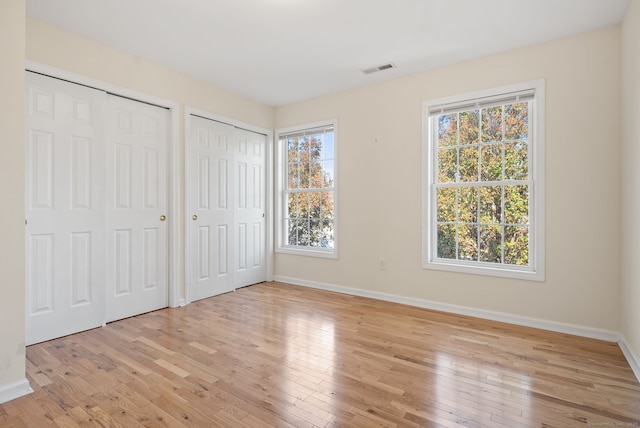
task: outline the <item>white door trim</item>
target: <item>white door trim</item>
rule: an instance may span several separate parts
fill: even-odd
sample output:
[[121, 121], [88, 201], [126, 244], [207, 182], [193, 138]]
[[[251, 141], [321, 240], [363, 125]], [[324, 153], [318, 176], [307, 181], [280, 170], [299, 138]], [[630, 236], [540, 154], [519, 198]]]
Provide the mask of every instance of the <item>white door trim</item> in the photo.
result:
[[[185, 145], [184, 168], [188, 172], [189, 164], [189, 145], [191, 117], [193, 115], [220, 122], [260, 134], [265, 135], [267, 148], [265, 163], [266, 163], [266, 214], [267, 218], [266, 225], [266, 281], [273, 281], [273, 240], [274, 236], [273, 175], [273, 130], [215, 114], [189, 106], [185, 106], [184, 113], [184, 137]], [[184, 245], [185, 261], [189, 260], [190, 238], [189, 230], [191, 219], [189, 213], [189, 191], [190, 187], [189, 174], [185, 173], [184, 182], [184, 209], [185, 215], [184, 219], [185, 241]], [[190, 289], [191, 285], [191, 263], [185, 262], [184, 281], [185, 286], [184, 295], [184, 304], [191, 303]]]
[[180, 240], [179, 203], [181, 196], [179, 181], [179, 150], [180, 146], [179, 135], [179, 113], [180, 107], [178, 103], [91, 78], [71, 72], [35, 62], [26, 60], [25, 65], [26, 70], [101, 90], [116, 95], [159, 106], [169, 110], [169, 126], [167, 158], [169, 179], [168, 192], [169, 233], [168, 240], [168, 256], [169, 264], [168, 269], [169, 307], [177, 307], [180, 303], [180, 281], [179, 277], [180, 255]]

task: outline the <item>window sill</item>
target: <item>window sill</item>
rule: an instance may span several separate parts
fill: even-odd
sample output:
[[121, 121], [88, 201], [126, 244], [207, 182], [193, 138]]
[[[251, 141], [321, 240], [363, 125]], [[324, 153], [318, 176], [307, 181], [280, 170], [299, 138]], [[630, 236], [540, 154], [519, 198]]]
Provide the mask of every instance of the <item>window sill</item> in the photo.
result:
[[423, 261], [422, 268], [428, 269], [478, 275], [499, 277], [541, 282], [545, 281], [544, 272], [520, 269], [516, 267], [506, 267], [502, 266], [498, 267], [487, 264], [467, 264], [463, 262], [439, 259], [435, 261]]
[[288, 246], [276, 248], [276, 253], [303, 256], [322, 258], [333, 259], [337, 259], [338, 257], [336, 248], [332, 249], [308, 248], [304, 248]]

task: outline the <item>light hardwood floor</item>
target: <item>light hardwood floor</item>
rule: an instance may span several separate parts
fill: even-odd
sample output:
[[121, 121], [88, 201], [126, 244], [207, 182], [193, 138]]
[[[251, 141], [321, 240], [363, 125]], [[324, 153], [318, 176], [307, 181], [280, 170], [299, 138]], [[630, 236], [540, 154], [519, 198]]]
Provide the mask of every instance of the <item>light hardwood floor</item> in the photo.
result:
[[74, 427], [79, 426], [136, 427], [164, 426], [177, 427], [374, 427], [461, 426], [484, 427], [625, 427], [640, 426], [640, 386], [616, 344], [420, 309], [396, 304], [276, 283], [263, 283], [176, 309], [163, 310], [112, 323], [101, 328], [27, 347], [27, 372], [35, 393], [0, 406], [0, 427]]

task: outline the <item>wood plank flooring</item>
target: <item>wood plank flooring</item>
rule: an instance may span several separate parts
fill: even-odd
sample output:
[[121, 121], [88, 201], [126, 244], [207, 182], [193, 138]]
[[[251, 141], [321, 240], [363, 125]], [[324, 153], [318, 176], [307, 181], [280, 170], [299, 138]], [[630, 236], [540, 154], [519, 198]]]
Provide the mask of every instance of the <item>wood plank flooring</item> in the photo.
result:
[[640, 386], [616, 344], [420, 309], [406, 306], [279, 283], [263, 283], [180, 308], [163, 310], [112, 323], [105, 327], [27, 347], [27, 370], [34, 394], [0, 405], [0, 427], [327, 427], [535, 427], [640, 426]]

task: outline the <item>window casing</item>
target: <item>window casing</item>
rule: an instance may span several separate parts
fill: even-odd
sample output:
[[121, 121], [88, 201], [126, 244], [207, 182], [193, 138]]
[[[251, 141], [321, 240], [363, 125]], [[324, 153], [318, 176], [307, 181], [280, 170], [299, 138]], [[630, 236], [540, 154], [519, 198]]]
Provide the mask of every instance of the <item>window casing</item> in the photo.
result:
[[423, 106], [424, 127], [423, 204], [423, 264], [425, 268], [544, 281], [544, 134], [543, 130], [544, 82], [540, 80], [464, 95], [428, 101]]
[[277, 225], [276, 229], [277, 239], [276, 252], [330, 258], [337, 258], [337, 241], [336, 136], [337, 123], [334, 119], [330, 121], [277, 130], [277, 198], [276, 205]]

